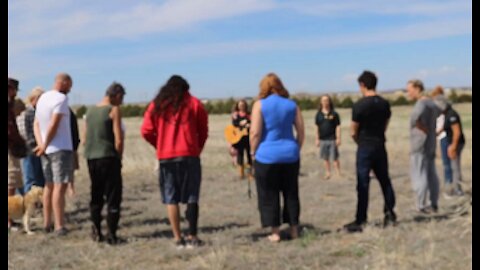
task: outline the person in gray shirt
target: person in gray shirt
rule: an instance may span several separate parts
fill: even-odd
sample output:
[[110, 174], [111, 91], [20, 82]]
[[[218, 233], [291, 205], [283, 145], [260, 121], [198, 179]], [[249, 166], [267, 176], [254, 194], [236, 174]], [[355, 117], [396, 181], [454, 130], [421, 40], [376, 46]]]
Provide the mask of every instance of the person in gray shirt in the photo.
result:
[[[410, 121], [409, 125], [410, 131], [410, 172], [413, 188], [416, 194], [416, 210], [422, 213], [438, 212], [439, 182], [435, 166], [436, 140], [436, 120], [441, 112], [432, 99], [424, 95], [424, 84], [419, 80], [410, 80], [407, 84], [407, 94], [410, 99], [416, 101], [410, 117]], [[430, 200], [430, 204], [427, 203], [427, 196]]]

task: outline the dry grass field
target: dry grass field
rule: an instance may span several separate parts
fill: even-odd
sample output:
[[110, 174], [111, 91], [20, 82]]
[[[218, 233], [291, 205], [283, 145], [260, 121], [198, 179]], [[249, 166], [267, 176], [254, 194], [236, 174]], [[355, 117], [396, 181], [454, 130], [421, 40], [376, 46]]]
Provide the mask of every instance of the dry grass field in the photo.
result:
[[[387, 134], [387, 145], [391, 176], [397, 199], [396, 211], [399, 219], [398, 227], [381, 228], [383, 200], [378, 182], [373, 178], [370, 188], [369, 223], [363, 233], [349, 234], [338, 230], [344, 224], [353, 220], [356, 207], [355, 146], [349, 136], [350, 110], [338, 110], [342, 120], [342, 144], [339, 152], [344, 176], [323, 180], [324, 170], [314, 143], [314, 111], [303, 112], [306, 125], [306, 141], [301, 153], [301, 166], [300, 187], [302, 235], [300, 239], [273, 244], [266, 241], [265, 237], [268, 231], [261, 229], [254, 185], [252, 185], [253, 196], [250, 200], [247, 195], [247, 182], [236, 180], [236, 172], [232, 166], [222, 130], [229, 121], [229, 115], [214, 115], [209, 118], [209, 137], [202, 157], [203, 175], [200, 204], [199, 236], [208, 244], [198, 249], [177, 251], [173, 246], [165, 207], [161, 204], [157, 178], [153, 170], [155, 165], [154, 150], [139, 136], [140, 118], [125, 119], [127, 131], [123, 172], [124, 188], [119, 236], [127, 240], [124, 245], [112, 246], [92, 242], [89, 237], [90, 227], [88, 206], [90, 185], [85, 160], [81, 160], [81, 168], [76, 175], [77, 196], [68, 199], [67, 208], [69, 235], [60, 239], [41, 233], [41, 218], [32, 224], [37, 235], [29, 236], [20, 232], [8, 234], [8, 269], [384, 269], [472, 269], [472, 211], [471, 207], [472, 179], [472, 103], [454, 105], [462, 117], [467, 143], [462, 156], [465, 197], [447, 200], [441, 195], [439, 213], [429, 217], [416, 216], [413, 211], [414, 197], [409, 176], [409, 147], [408, 120], [411, 107], [393, 107], [393, 114]], [[437, 170], [443, 186], [443, 167], [438, 156]], [[182, 222], [182, 227], [186, 229], [186, 222]]]

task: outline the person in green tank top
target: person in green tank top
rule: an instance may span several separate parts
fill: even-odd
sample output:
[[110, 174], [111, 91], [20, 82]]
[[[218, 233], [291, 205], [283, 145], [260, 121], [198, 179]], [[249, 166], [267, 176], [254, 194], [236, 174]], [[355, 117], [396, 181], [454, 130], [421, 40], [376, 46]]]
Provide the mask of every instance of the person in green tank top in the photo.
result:
[[116, 233], [120, 217], [120, 206], [122, 199], [122, 186], [121, 165], [124, 143], [124, 136], [121, 125], [121, 114], [119, 106], [122, 104], [125, 93], [125, 89], [121, 84], [114, 82], [108, 88], [102, 101], [87, 110], [85, 121], [85, 126], [83, 135], [84, 151], [84, 156], [87, 161], [91, 184], [90, 218], [93, 224], [91, 236], [94, 241], [100, 242], [105, 239], [101, 231], [101, 224], [102, 218], [101, 214], [104, 203], [104, 197], [106, 198], [107, 210], [107, 215], [106, 219], [107, 223], [108, 231], [106, 239], [109, 244], [115, 244], [120, 243]]

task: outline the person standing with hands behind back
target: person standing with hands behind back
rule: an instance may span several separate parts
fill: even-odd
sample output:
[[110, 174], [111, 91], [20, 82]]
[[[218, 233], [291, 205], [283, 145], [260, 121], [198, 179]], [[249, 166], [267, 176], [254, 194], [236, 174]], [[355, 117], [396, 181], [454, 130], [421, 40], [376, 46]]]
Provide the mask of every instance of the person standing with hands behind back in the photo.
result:
[[43, 195], [44, 231], [49, 232], [53, 231], [52, 222], [52, 211], [53, 209], [55, 236], [65, 236], [69, 232], [65, 227], [65, 194], [68, 183], [72, 181], [73, 177], [73, 148], [71, 136], [71, 129], [70, 114], [67, 95], [71, 90], [73, 83], [72, 78], [67, 73], [60, 73], [55, 78], [54, 89], [47, 92], [41, 95], [38, 101], [35, 113], [34, 130], [37, 146], [34, 150], [37, 156], [41, 156], [42, 167], [45, 179], [45, 185]]
[[[167, 205], [168, 216], [175, 240], [175, 245], [177, 249], [198, 247], [204, 244], [197, 236], [199, 211], [199, 201], [201, 181], [201, 169], [200, 156], [208, 136], [208, 115], [200, 100], [190, 94], [188, 82], [180, 76], [174, 74], [159, 91], [157, 95], [149, 105], [145, 113], [141, 130], [142, 137], [156, 149], [160, 166], [159, 183], [163, 203]], [[187, 204], [185, 215], [189, 225], [189, 230], [186, 239], [181, 235], [180, 224], [179, 203]]]
[[85, 127], [83, 136], [85, 148], [84, 155], [87, 160], [88, 168], [91, 181], [90, 217], [92, 222], [92, 230], [91, 234], [92, 240], [99, 242], [105, 240], [101, 230], [101, 224], [102, 218], [101, 214], [104, 203], [104, 197], [106, 198], [107, 208], [107, 216], [106, 218], [108, 231], [107, 238], [107, 243], [113, 245], [118, 244], [117, 230], [120, 217], [121, 204], [122, 198], [122, 177], [121, 173], [123, 149], [124, 149], [124, 138], [121, 126], [121, 114], [119, 106], [123, 103], [123, 99], [125, 94], [125, 89], [121, 84], [114, 82], [109, 86], [103, 99], [95, 106], [88, 109], [85, 119]]

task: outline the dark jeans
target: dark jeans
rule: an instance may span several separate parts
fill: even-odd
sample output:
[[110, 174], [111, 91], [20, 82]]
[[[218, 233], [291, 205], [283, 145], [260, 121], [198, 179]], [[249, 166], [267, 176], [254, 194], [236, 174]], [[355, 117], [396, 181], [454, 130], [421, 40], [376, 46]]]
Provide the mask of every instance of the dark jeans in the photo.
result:
[[283, 223], [288, 223], [291, 225], [299, 225], [300, 206], [298, 186], [298, 180], [300, 160], [294, 163], [274, 164], [264, 164], [255, 160], [254, 166], [258, 200], [258, 206], [260, 213], [261, 223], [262, 227], [279, 227], [281, 223], [280, 216], [281, 212], [280, 201], [280, 193], [282, 193], [284, 201], [283, 214]]
[[115, 236], [120, 216], [120, 206], [122, 199], [122, 187], [121, 164], [121, 160], [117, 158], [110, 158], [93, 159], [87, 160], [89, 172], [91, 180], [91, 199], [90, 206], [91, 220], [99, 232], [101, 231], [101, 222], [102, 218], [101, 214], [105, 199], [107, 204], [107, 224], [110, 235]]
[[388, 159], [386, 150], [384, 144], [380, 145], [359, 145], [357, 151], [357, 159], [356, 163], [357, 171], [357, 193], [358, 197], [356, 219], [358, 223], [367, 222], [367, 216], [368, 202], [369, 194], [370, 172], [372, 169], [380, 183], [384, 198], [385, 203], [384, 206], [384, 213], [392, 212], [395, 205], [395, 195], [388, 172]]
[[243, 165], [244, 163], [244, 152], [246, 152], [248, 164], [251, 165], [252, 165], [252, 161], [250, 153], [250, 149], [249, 136], [243, 136], [239, 142], [237, 144], [233, 145], [237, 150], [237, 164], [239, 165]]
[[444, 179], [445, 183], [447, 183], [451, 184], [453, 176], [452, 169], [450, 161], [450, 159], [447, 152], [449, 144], [448, 143], [448, 139], [446, 136], [440, 140], [440, 144], [442, 160], [443, 165], [444, 169]]

